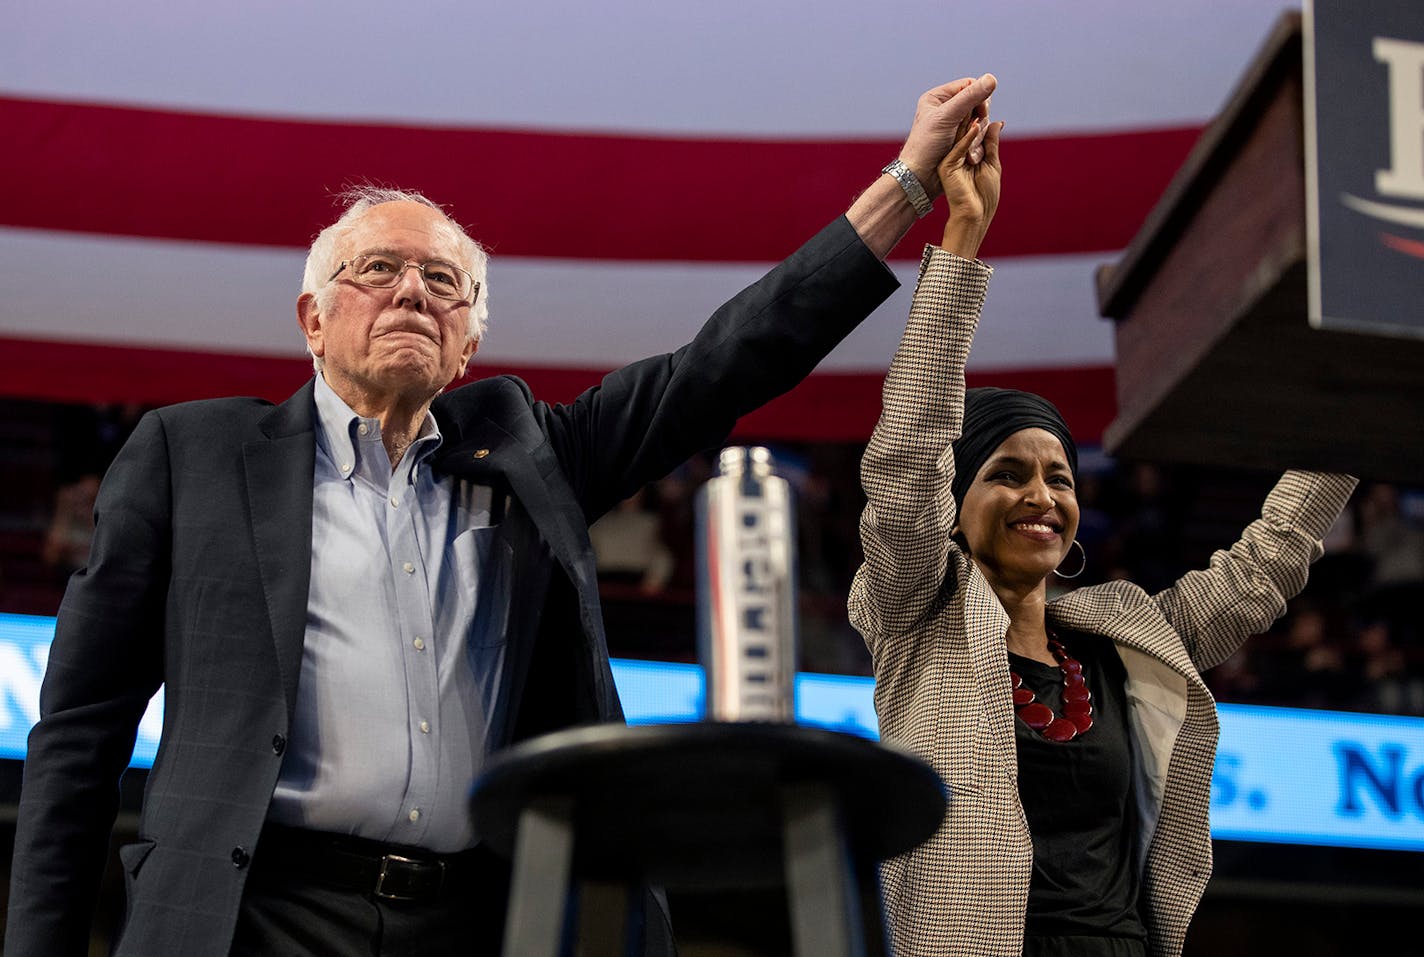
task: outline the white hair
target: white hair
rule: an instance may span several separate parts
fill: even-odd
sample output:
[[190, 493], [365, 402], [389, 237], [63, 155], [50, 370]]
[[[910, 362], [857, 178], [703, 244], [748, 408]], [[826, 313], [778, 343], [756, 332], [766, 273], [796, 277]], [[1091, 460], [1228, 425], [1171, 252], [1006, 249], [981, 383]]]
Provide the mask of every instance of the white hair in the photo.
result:
[[[374, 207], [389, 202], [414, 202], [439, 212], [453, 230], [464, 261], [460, 263], [479, 285], [479, 294], [469, 313], [468, 336], [477, 341], [483, 338], [487, 330], [489, 289], [487, 276], [488, 254], [441, 206], [418, 192], [367, 185], [350, 188], [340, 195], [346, 207], [338, 219], [319, 233], [310, 246], [304, 269], [302, 292], [316, 295], [318, 307], [325, 313], [330, 307], [333, 290], [327, 282], [340, 265], [337, 250], [339, 243], [357, 224], [361, 216]], [[313, 355], [313, 367], [320, 373], [323, 363], [321, 357]]]

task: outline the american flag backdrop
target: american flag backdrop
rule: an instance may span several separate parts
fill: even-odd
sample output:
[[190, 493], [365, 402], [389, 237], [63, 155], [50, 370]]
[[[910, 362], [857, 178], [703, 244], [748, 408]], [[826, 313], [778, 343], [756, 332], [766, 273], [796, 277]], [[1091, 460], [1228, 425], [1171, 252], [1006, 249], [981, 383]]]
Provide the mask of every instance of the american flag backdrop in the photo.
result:
[[[303, 0], [228, 2], [51, 0], [6, 5], [0, 51], [0, 395], [63, 400], [157, 403], [232, 393], [284, 398], [310, 374], [293, 312], [306, 244], [335, 214], [333, 195], [351, 183], [372, 182], [425, 190], [492, 251], [490, 329], [473, 374], [518, 371], [547, 399], [568, 398], [618, 363], [681, 345], [715, 306], [841, 211], [895, 153], [921, 91], [944, 80], [991, 70], [1001, 79], [993, 115], [1006, 120], [1004, 200], [982, 254], [997, 269], [969, 372], [974, 380], [1034, 388], [1057, 400], [1081, 436], [1094, 440], [1113, 415], [1111, 324], [1096, 315], [1092, 270], [1124, 248], [1284, 8], [1282, 0], [1003, 0], [997, 3], [875, 4], [845, 0], [755, 0], [546, 2]], [[900, 246], [893, 264], [906, 287], [833, 354], [807, 384], [743, 422], [742, 433], [777, 438], [864, 440], [879, 410], [879, 382], [904, 323], [920, 242], [936, 239], [942, 209]]]

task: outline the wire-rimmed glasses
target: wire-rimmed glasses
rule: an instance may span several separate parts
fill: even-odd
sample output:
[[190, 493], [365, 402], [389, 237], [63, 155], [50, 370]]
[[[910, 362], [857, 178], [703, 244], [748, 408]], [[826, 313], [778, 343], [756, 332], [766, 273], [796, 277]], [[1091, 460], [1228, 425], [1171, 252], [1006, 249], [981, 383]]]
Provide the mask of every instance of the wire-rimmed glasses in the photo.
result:
[[479, 293], [480, 285], [469, 272], [453, 264], [438, 259], [416, 264], [392, 254], [376, 252], [364, 254], [342, 262], [326, 282], [334, 281], [344, 270], [349, 270], [349, 278], [356, 283], [377, 288], [383, 288], [395, 286], [408, 267], [419, 269], [426, 290], [434, 297], [462, 302], [473, 306]]

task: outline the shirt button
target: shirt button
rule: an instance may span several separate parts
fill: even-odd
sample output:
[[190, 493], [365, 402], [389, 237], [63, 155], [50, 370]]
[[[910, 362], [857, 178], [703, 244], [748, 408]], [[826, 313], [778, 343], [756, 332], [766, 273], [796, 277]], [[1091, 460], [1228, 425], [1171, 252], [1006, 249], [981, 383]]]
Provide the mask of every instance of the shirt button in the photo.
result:
[[420, 809], [416, 808], [410, 811], [408, 815], [408, 820], [413, 823], [418, 822], [420, 815]]
[[423, 720], [419, 724], [419, 728], [422, 733], [428, 734], [430, 730], [430, 726], [429, 721]]
[[363, 423], [358, 426], [358, 433], [363, 436], [367, 435], [369, 432], [369, 426]]
[[350, 464], [343, 463], [340, 467], [342, 474], [351, 472], [352, 467]]
[[408, 574], [412, 574], [415, 570], [415, 565], [411, 562], [405, 562], [402, 567], [404, 571]]
[[425, 643], [422, 637], [417, 636], [413, 641], [414, 648], [418, 651], [422, 651], [425, 647]]
[[399, 508], [399, 503], [398, 498], [392, 495], [389, 499], [390, 505], [394, 508]]

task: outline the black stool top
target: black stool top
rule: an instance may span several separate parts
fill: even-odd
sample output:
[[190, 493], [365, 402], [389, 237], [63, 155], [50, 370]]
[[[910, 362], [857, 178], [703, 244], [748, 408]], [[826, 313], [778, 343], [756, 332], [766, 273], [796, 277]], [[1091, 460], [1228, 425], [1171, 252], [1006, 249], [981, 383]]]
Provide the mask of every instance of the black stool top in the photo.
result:
[[777, 724], [704, 722], [672, 725], [597, 725], [557, 732], [526, 741], [494, 756], [473, 787], [471, 803], [476, 831], [498, 853], [512, 858], [519, 815], [533, 800], [570, 798], [575, 832], [575, 874], [594, 879], [642, 880], [678, 887], [721, 887], [776, 883], [782, 879], [782, 796], [785, 785], [819, 785], [833, 795], [840, 806], [847, 843], [858, 861], [879, 860], [912, 848], [935, 832], [946, 809], [946, 791], [938, 775], [919, 758], [866, 739], [821, 729]]

